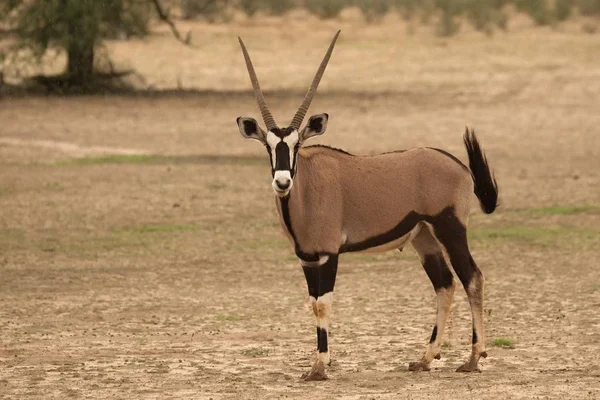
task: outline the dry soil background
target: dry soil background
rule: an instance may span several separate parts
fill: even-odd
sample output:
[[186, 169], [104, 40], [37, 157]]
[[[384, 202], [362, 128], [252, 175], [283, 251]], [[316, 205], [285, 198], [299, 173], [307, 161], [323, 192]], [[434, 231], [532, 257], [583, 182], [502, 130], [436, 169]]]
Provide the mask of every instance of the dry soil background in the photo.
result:
[[491, 38], [470, 32], [446, 41], [421, 32], [411, 37], [394, 21], [375, 27], [340, 22], [344, 31], [311, 112], [330, 112], [331, 121], [322, 141], [361, 154], [426, 145], [444, 148], [465, 160], [461, 139], [465, 124], [476, 128], [500, 183], [501, 206], [493, 216], [485, 216], [474, 206], [470, 226], [471, 251], [487, 277], [486, 310], [489, 358], [482, 361], [482, 374], [460, 375], [452, 371], [470, 354], [470, 316], [464, 292], [458, 293], [441, 360], [427, 373], [408, 373], [407, 364], [421, 356], [434, 320], [434, 294], [414, 252], [343, 256], [335, 292], [330, 348], [334, 359], [327, 382], [303, 382], [298, 377], [311, 366], [315, 347], [314, 327], [302, 272], [277, 224], [267, 156], [257, 143], [242, 140], [234, 122], [238, 115], [258, 115], [235, 37], [243, 33], [275, 114], [283, 124], [292, 116], [334, 30], [334, 23], [293, 24], [294, 33], [284, 32], [276, 22], [243, 26], [194, 26], [200, 49], [182, 48], [163, 32], [148, 40], [108, 44], [115, 57], [137, 67], [156, 88], [172, 85], [178, 75], [184, 86], [207, 90], [198, 94], [154, 96], [53, 98], [33, 97], [0, 100], [0, 398], [90, 398], [165, 399], [276, 398], [411, 399], [432, 398], [600, 398], [600, 269], [597, 261], [600, 232], [600, 36], [520, 27]]

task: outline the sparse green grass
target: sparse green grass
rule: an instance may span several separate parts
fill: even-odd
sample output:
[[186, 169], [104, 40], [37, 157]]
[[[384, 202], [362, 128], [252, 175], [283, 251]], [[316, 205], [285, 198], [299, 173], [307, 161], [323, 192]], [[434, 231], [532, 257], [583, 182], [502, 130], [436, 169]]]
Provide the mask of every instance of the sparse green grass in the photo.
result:
[[515, 348], [515, 343], [513, 339], [502, 337], [498, 337], [500, 338], [495, 338], [490, 342], [491, 346], [504, 348], [513, 349]]
[[62, 191], [64, 190], [64, 186], [59, 182], [48, 182], [44, 184], [44, 189], [51, 191]]
[[600, 215], [600, 206], [594, 205], [592, 206], [554, 206], [548, 207], [534, 208], [526, 210], [528, 214], [536, 216], [543, 215], [564, 215], [583, 214], [587, 214]]
[[216, 181], [208, 183], [206, 187], [211, 191], [219, 191], [224, 189], [227, 188], [227, 185], [219, 181]]
[[59, 166], [82, 165], [114, 164], [125, 164], [123, 163], [131, 164], [148, 163], [160, 159], [160, 156], [143, 154], [124, 154], [122, 155], [111, 155], [101, 156], [85, 157], [64, 161], [57, 162], [55, 165]]
[[126, 228], [121, 230], [123, 232], [137, 233], [141, 234], [150, 233], [158, 233], [181, 232], [188, 232], [197, 230], [197, 226], [193, 224], [189, 223], [174, 224], [165, 223], [163, 224], [147, 224], [134, 226]]
[[269, 353], [269, 349], [258, 347], [252, 347], [254, 348], [250, 348], [242, 350], [241, 353], [242, 355], [250, 357], [263, 357], [268, 355]]
[[236, 322], [242, 320], [242, 318], [240, 315], [234, 314], [230, 314], [226, 315], [218, 315], [215, 317], [218, 321], [229, 322]]
[[588, 239], [598, 238], [600, 235], [600, 231], [570, 227], [545, 227], [514, 225], [508, 226], [500, 226], [496, 228], [487, 228], [471, 229], [469, 232], [469, 238], [475, 240], [502, 239], [524, 241], [529, 243], [546, 244], [567, 238]]
[[77, 166], [121, 164], [207, 164], [230, 165], [268, 165], [268, 159], [266, 162], [264, 157], [250, 156], [222, 155], [183, 155], [179, 156], [171, 155], [143, 154], [118, 154], [116, 155], [94, 156], [84, 157], [63, 161], [59, 161], [53, 164], [55, 166]]
[[0, 228], [0, 254], [13, 250], [20, 249], [27, 249], [27, 238], [26, 233], [24, 230], [17, 228]]

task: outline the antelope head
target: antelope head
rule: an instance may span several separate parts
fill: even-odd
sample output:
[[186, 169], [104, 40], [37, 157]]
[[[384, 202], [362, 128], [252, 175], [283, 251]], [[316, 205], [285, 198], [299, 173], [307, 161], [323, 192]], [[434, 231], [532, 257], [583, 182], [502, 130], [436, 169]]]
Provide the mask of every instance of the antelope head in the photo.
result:
[[300, 129], [331, 55], [340, 31], [338, 31], [334, 37], [325, 55], [306, 95], [288, 127], [279, 127], [274, 120], [260, 87], [251, 59], [241, 38], [239, 40], [261, 115], [266, 126], [266, 132], [254, 118], [244, 117], [237, 117], [237, 123], [243, 137], [260, 141], [266, 148], [270, 158], [273, 181], [272, 186], [277, 196], [284, 197], [288, 195], [292, 187], [297, 168], [296, 159], [298, 151], [304, 142], [311, 137], [323, 134], [327, 128], [328, 114], [324, 113], [311, 116], [304, 128]]

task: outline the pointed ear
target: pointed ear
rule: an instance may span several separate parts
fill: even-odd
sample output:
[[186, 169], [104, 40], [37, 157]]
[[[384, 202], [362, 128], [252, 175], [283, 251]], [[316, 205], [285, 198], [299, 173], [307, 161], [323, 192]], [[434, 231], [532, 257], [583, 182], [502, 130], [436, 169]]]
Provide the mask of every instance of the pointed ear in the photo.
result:
[[266, 134], [264, 130], [259, 126], [257, 122], [254, 118], [242, 117], [238, 117], [237, 122], [238, 126], [243, 137], [250, 139], [254, 139], [259, 141], [264, 144], [266, 141]]
[[328, 114], [324, 113], [311, 116], [307, 125], [303, 129], [300, 134], [300, 141], [302, 142], [306, 140], [311, 137], [320, 135], [324, 133], [326, 129], [328, 120]]

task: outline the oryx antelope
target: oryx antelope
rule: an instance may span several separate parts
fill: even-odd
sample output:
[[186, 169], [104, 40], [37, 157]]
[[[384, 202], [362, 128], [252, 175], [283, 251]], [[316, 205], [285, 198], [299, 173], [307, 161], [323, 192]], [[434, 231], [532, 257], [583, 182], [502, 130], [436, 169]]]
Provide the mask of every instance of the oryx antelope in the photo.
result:
[[328, 120], [328, 114], [313, 115], [301, 130], [301, 125], [331, 55], [340, 31], [337, 31], [304, 99], [288, 127], [278, 127], [263, 96], [251, 60], [243, 42], [239, 40], [261, 114], [266, 126], [265, 132], [253, 118], [239, 117], [237, 121], [241, 134], [246, 138], [258, 140], [266, 147], [271, 163], [272, 181], [280, 222], [302, 266], [308, 286], [308, 291], [316, 321], [318, 355], [312, 369], [302, 377], [308, 380], [326, 379], [325, 367], [330, 361], [328, 342], [329, 320], [339, 255], [346, 252], [400, 250], [410, 243], [419, 255], [423, 266], [434, 287], [437, 297], [437, 317], [425, 353], [420, 360], [409, 364], [410, 371], [429, 370], [433, 359], [439, 359], [443, 334], [453, 298], [455, 283], [445, 258], [446, 253], [455, 272], [467, 293], [472, 313], [472, 352], [468, 361], [456, 370], [463, 372], [477, 371], [480, 357], [486, 357], [483, 304], [484, 276], [469, 253], [466, 230], [472, 192], [478, 197], [482, 210], [489, 215], [497, 206], [498, 187], [474, 133], [467, 129], [464, 140], [469, 160], [469, 168], [448, 152], [432, 148], [419, 148], [370, 156], [355, 156], [341, 150], [321, 145], [303, 146], [307, 139], [325, 133]]

